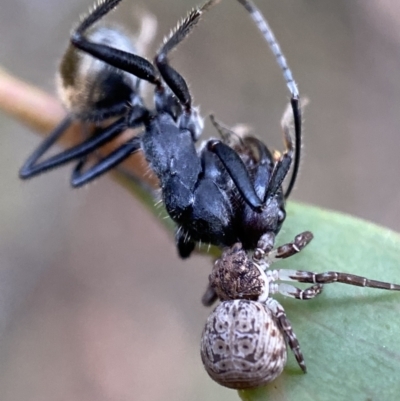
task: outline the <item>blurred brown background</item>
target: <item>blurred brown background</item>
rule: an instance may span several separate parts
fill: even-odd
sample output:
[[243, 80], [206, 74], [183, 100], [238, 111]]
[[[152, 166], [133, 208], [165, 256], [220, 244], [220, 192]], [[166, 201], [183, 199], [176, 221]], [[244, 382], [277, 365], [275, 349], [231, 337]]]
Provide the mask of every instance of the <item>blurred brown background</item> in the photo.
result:
[[[236, 399], [236, 394], [215, 385], [202, 369], [198, 347], [199, 337], [208, 312], [199, 302], [210, 267], [210, 260], [195, 257], [185, 262], [178, 259], [171, 238], [125, 190], [106, 177], [82, 189], [72, 191], [69, 187], [70, 166], [28, 182], [19, 181], [16, 172], [41, 139], [0, 113], [1, 138], [0, 257], [0, 392], [2, 401], [29, 400], [172, 400]], [[400, 3], [395, 0], [374, 2], [338, 0], [258, 0], [258, 4], [270, 22], [289, 62], [302, 94], [311, 100], [305, 114], [304, 155], [301, 173], [293, 199], [353, 214], [399, 231], [400, 110]], [[241, 6], [232, 0], [225, 0], [211, 11], [190, 38], [174, 53], [173, 62], [189, 81], [194, 96], [204, 115], [212, 111], [226, 124], [247, 123], [274, 148], [282, 149], [279, 122], [288, 98], [288, 93], [270, 52]], [[30, 82], [54, 93], [54, 74], [72, 25], [89, 6], [91, 1], [27, 0], [2, 0], [0, 16], [0, 62], [7, 69]], [[163, 36], [195, 4], [194, 0], [146, 0], [146, 7], [158, 17], [159, 28], [152, 54]], [[136, 32], [135, 1], [127, 0], [112, 17]], [[206, 135], [215, 135], [207, 121]]]

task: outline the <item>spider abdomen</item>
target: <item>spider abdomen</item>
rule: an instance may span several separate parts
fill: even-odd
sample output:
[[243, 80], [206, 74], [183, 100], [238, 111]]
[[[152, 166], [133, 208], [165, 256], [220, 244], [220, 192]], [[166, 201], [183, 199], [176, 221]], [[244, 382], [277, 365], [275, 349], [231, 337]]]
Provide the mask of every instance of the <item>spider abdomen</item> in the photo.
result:
[[282, 332], [268, 307], [261, 303], [247, 300], [232, 300], [223, 302], [216, 307], [207, 320], [201, 339], [201, 357], [206, 370], [212, 379], [226, 387], [236, 389], [254, 388], [269, 383], [281, 374], [286, 363], [287, 356], [285, 339]]

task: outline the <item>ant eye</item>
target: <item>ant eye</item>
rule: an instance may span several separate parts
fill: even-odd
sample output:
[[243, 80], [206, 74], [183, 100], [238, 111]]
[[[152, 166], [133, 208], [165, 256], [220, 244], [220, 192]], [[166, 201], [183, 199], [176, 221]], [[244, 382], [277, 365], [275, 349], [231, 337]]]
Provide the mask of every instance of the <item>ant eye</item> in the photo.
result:
[[278, 213], [278, 220], [279, 222], [283, 222], [286, 217], [286, 212], [282, 209], [280, 209]]

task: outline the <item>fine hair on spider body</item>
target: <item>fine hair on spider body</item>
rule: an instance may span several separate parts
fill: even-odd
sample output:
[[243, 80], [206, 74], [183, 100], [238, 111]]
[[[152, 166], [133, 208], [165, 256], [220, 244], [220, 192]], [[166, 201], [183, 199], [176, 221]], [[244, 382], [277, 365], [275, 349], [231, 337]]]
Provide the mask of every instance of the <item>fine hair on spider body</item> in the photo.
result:
[[[244, 389], [262, 386], [276, 379], [282, 372], [286, 363], [286, 344], [290, 347], [302, 371], [306, 373], [306, 366], [299, 342], [283, 307], [272, 295], [278, 293], [300, 300], [310, 300], [321, 294], [324, 284], [337, 283], [388, 290], [400, 291], [400, 285], [370, 279], [346, 273], [333, 272], [317, 273], [306, 271], [280, 269], [272, 271], [271, 266], [276, 261], [295, 255], [311, 242], [313, 236], [311, 232], [303, 232], [295, 237], [294, 241], [266, 252], [261, 249], [256, 249], [252, 256], [238, 243], [224, 250], [221, 258], [216, 261], [209, 279], [211, 288], [214, 289], [221, 302], [210, 315], [204, 328], [201, 340], [201, 357], [206, 370], [212, 379], [224, 386], [235, 389]], [[309, 288], [303, 289], [279, 281], [306, 283], [312, 284]]]

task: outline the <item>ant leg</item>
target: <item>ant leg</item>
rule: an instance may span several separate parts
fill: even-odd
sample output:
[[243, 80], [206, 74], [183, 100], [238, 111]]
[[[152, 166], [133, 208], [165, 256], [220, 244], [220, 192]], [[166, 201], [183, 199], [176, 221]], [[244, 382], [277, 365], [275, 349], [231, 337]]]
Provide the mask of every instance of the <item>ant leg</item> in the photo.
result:
[[102, 44], [93, 43], [86, 39], [84, 35], [85, 31], [119, 4], [122, 0], [105, 0], [98, 3], [90, 13], [83, 20], [72, 34], [70, 39], [72, 44], [77, 48], [112, 66], [132, 74], [139, 78], [147, 81], [161, 88], [161, 83], [154, 67], [149, 61], [139, 56]]
[[272, 298], [268, 298], [265, 304], [272, 312], [276, 318], [278, 323], [279, 324], [290, 347], [293, 352], [298, 363], [300, 367], [305, 374], [307, 370], [304, 359], [300, 346], [299, 342], [296, 335], [293, 330], [290, 322], [286, 315], [285, 311], [283, 307], [279, 302]]
[[189, 257], [193, 251], [195, 247], [195, 242], [191, 241], [182, 229], [181, 227], [178, 227], [176, 231], [175, 236], [176, 244], [179, 256], [183, 259], [185, 259]]
[[164, 41], [163, 45], [157, 53], [155, 57], [154, 61], [163, 79], [187, 111], [190, 112], [192, 99], [187, 85], [183, 77], [173, 68], [169, 64], [167, 57], [168, 53], [170, 52], [191, 33], [192, 29], [197, 25], [203, 12], [207, 10], [213, 5], [219, 1], [217, 0], [208, 0], [203, 6], [194, 8], [177, 26]]
[[71, 124], [72, 120], [71, 116], [66, 116], [62, 121], [55, 129], [39, 146], [32, 154], [24, 164], [19, 172], [19, 177], [22, 179], [27, 179], [32, 177], [44, 171], [43, 169], [39, 169], [35, 164], [38, 159], [62, 136]]
[[[281, 186], [290, 169], [292, 163], [293, 157], [294, 147], [293, 140], [291, 134], [291, 127], [289, 121], [291, 121], [289, 116], [290, 108], [288, 107], [285, 112], [282, 119], [281, 123], [284, 135], [284, 141], [286, 150], [279, 158], [276, 162], [268, 182], [267, 188], [263, 199], [265, 203], [266, 202], [273, 197], [274, 197], [277, 192]], [[287, 190], [284, 196], [287, 197]]]
[[238, 145], [244, 148], [245, 146], [244, 141], [243, 143], [243, 138], [231, 129], [226, 126], [216, 119], [214, 115], [210, 114], [209, 116], [210, 120], [214, 127], [218, 132], [223, 142], [224, 143], [233, 148]]
[[93, 166], [84, 172], [82, 170], [87, 160], [85, 158], [79, 161], [73, 172], [71, 180], [71, 185], [74, 187], [79, 187], [85, 184], [112, 169], [141, 148], [141, 135], [139, 135], [125, 143], [105, 157]]
[[[214, 116], [210, 114], [210, 118], [212, 123], [219, 133], [224, 143], [235, 150], [240, 150], [240, 154], [250, 153], [252, 148], [257, 148], [258, 153], [257, 168], [254, 178], [254, 184], [249, 184], [252, 185], [259, 199], [266, 199], [266, 192], [268, 188], [268, 183], [270, 180], [270, 174], [272, 162], [272, 156], [266, 145], [256, 138], [248, 136], [243, 138], [216, 120]], [[220, 157], [222, 162], [229, 173], [233, 177], [236, 167], [233, 165], [232, 172], [223, 159], [222, 152], [219, 156], [217, 148], [215, 153]], [[255, 203], [250, 203], [246, 200], [252, 207]]]
[[[21, 178], [29, 178], [36, 175], [54, 168], [59, 167], [73, 160], [86, 156], [100, 147], [109, 142], [117, 136], [127, 128], [135, 128], [141, 124], [146, 111], [140, 108], [138, 109], [132, 109], [131, 113], [127, 116], [122, 117], [105, 129], [95, 131], [91, 136], [80, 144], [61, 152], [56, 155], [36, 164], [35, 163], [54, 142], [58, 139], [60, 135], [70, 123], [64, 127], [68, 118], [61, 123], [54, 133], [50, 135], [28, 160], [20, 171]], [[60, 132], [57, 130], [61, 128]]]
[[175, 47], [187, 37], [197, 23], [198, 23], [203, 12], [220, 0], [210, 0], [202, 6], [192, 10], [185, 19], [183, 19], [164, 41], [164, 44], [156, 54], [154, 62], [164, 81], [179, 101], [185, 111], [180, 118], [179, 125], [181, 129], [188, 129], [191, 133], [194, 140], [197, 140], [203, 130], [204, 124], [203, 120], [196, 109], [192, 107], [192, 98], [186, 82], [182, 76], [170, 65], [167, 56]]
[[245, 142], [256, 148], [258, 152], [258, 160], [257, 167], [256, 171], [254, 175], [254, 187], [260, 199], [265, 201], [267, 199], [266, 195], [268, 188], [268, 183], [270, 182], [271, 174], [272, 162], [273, 158], [271, 153], [265, 145], [265, 144], [258, 139], [253, 137], [245, 137]]
[[42, 162], [35, 165], [30, 165], [29, 177], [45, 172], [54, 168], [59, 167], [73, 160], [86, 156], [90, 153], [111, 140], [127, 128], [125, 123], [126, 118], [124, 117], [114, 123], [109, 127], [105, 129], [101, 133], [92, 135], [92, 136], [80, 144], [64, 151]]
[[[262, 34], [274, 55], [281, 70], [287, 86], [291, 94], [291, 106], [293, 114], [295, 137], [294, 154], [293, 161], [294, 161], [291, 179], [285, 192], [285, 198], [288, 198], [294, 186], [298, 173], [301, 155], [301, 146], [302, 122], [301, 115], [300, 98], [297, 86], [293, 78], [292, 73], [277, 41], [273, 33], [266, 20], [258, 8], [249, 0], [238, 0], [246, 9]], [[268, 196], [273, 196], [277, 190], [290, 169], [291, 162], [286, 156], [277, 167], [277, 171], [274, 175], [274, 181], [271, 181], [271, 188], [268, 192]], [[293, 145], [290, 150], [287, 146], [285, 153], [293, 152]], [[293, 140], [290, 136], [290, 143], [292, 144]]]
[[207, 144], [207, 149], [211, 152], [216, 154], [221, 161], [237, 188], [244, 200], [254, 209], [258, 210], [262, 209], [263, 203], [258, 196], [255, 190], [245, 165], [235, 151], [227, 145], [217, 140], [210, 140]]

